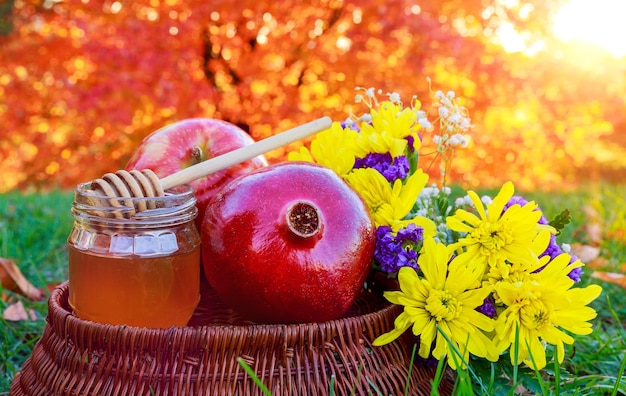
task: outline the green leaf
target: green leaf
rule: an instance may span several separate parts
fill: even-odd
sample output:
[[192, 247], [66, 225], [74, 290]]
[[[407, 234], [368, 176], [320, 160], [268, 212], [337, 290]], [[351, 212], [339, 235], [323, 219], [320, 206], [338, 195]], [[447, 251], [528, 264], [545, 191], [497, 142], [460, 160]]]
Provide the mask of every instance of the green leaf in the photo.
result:
[[553, 227], [560, 233], [561, 230], [565, 228], [566, 225], [570, 223], [572, 219], [571, 214], [571, 212], [567, 209], [565, 209], [557, 215], [554, 219], [549, 222], [549, 225]]
[[449, 200], [448, 199], [445, 195], [441, 194], [436, 198], [436, 203], [438, 212], [441, 216], [445, 216], [447, 215], [447, 211], [450, 204]]
[[264, 395], [268, 396], [272, 396], [271, 392], [260, 379], [255, 373], [249, 365], [241, 358], [237, 358], [237, 361], [244, 370], [253, 380], [258, 387], [262, 392]]
[[12, 14], [14, 5], [14, 0], [7, 0], [0, 3], [0, 36], [8, 36], [13, 30], [13, 18]]

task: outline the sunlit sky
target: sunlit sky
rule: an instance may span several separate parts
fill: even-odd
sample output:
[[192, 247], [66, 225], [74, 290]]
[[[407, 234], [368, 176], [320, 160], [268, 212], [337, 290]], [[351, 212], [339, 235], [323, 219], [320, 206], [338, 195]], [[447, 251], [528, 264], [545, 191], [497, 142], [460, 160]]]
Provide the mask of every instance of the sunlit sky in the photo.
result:
[[[626, 57], [626, 0], [569, 0], [557, 13], [553, 27], [554, 34], [560, 41], [573, 43], [580, 42], [594, 45], [607, 51], [617, 58]], [[496, 31], [497, 40], [507, 52], [522, 52], [528, 55], [535, 55], [545, 48], [545, 41], [541, 39], [533, 39], [529, 32], [519, 31], [513, 23], [505, 22]], [[498, 0], [502, 3], [512, 2], [517, 4], [520, 0]], [[521, 19], [525, 16], [520, 14]]]
[[626, 56], [626, 0], [572, 0], [558, 11], [553, 30], [556, 36], [563, 41], [582, 41], [603, 47], [617, 57]]

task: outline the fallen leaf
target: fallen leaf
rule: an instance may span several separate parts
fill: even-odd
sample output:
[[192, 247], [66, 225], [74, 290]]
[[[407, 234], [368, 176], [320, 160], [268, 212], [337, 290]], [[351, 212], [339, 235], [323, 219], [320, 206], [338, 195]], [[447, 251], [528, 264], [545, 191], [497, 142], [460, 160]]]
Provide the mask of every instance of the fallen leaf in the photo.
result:
[[34, 321], [37, 320], [37, 315], [33, 309], [25, 309], [21, 301], [19, 301], [10, 305], [4, 310], [3, 315], [3, 319], [10, 321], [21, 321], [30, 320]]
[[596, 245], [599, 245], [603, 240], [604, 227], [603, 227], [600, 216], [594, 208], [590, 206], [584, 206], [583, 210], [586, 215], [587, 223], [583, 226], [591, 242]]
[[600, 216], [597, 211], [593, 206], [589, 205], [583, 205], [582, 208], [583, 213], [585, 213], [587, 219], [591, 221], [597, 221], [601, 217]]
[[54, 282], [46, 285], [46, 288], [50, 294], [51, 293], [57, 288], [57, 286], [61, 284], [61, 282]]
[[597, 258], [590, 260], [585, 263], [587, 267], [595, 269], [607, 268], [609, 266], [610, 262], [607, 258], [603, 257], [597, 257]]
[[591, 242], [595, 244], [599, 244], [602, 242], [603, 238], [603, 227], [598, 223], [590, 223], [585, 226], [586, 231]]
[[[32, 300], [40, 300], [45, 297], [45, 293], [31, 284], [24, 276], [17, 265], [12, 260], [0, 257], [0, 267], [16, 285], [16, 289], [10, 289], [8, 286], [7, 289], [17, 291]], [[2, 284], [4, 288], [5, 282], [3, 277]]]
[[618, 241], [626, 242], [626, 229], [622, 228], [617, 228], [617, 229], [607, 232], [606, 239]]
[[616, 284], [622, 287], [622, 288], [626, 288], [626, 275], [617, 273], [597, 271], [595, 271], [590, 275], [594, 278], [607, 282]]
[[17, 291], [18, 289], [17, 284], [6, 269], [4, 265], [0, 264], [0, 283], [3, 289], [6, 290], [13, 291]]
[[579, 243], [575, 243], [571, 245], [571, 253], [576, 256], [584, 263], [590, 262], [598, 257], [600, 252], [600, 248], [595, 246], [585, 245]]

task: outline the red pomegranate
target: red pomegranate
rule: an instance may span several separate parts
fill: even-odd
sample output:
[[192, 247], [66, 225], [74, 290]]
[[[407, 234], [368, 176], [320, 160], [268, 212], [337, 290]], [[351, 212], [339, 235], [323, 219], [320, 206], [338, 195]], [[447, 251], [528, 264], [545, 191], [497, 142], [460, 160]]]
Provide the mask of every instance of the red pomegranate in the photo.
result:
[[286, 162], [255, 170], [232, 181], [219, 191], [209, 202], [201, 228], [203, 248], [203, 266], [210, 285], [222, 300], [245, 317], [259, 323], [287, 323], [320, 322], [339, 318], [346, 313], [358, 295], [369, 272], [375, 245], [375, 228], [369, 212], [359, 195], [330, 169], [314, 164], [302, 162]]

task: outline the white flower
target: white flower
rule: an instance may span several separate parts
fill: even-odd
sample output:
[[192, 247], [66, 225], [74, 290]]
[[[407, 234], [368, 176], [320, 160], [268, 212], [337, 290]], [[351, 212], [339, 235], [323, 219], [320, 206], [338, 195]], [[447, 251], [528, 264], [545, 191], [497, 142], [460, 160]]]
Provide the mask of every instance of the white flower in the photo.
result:
[[445, 118], [448, 116], [449, 112], [448, 108], [442, 106], [438, 108], [438, 111], [439, 117], [444, 118]]
[[458, 134], [453, 134], [449, 140], [449, 144], [453, 147], [460, 145], [461, 141]]
[[456, 110], [448, 119], [449, 122], [455, 124], [460, 124], [462, 117], [461, 116]]
[[422, 203], [427, 205], [429, 201], [428, 201], [432, 196], [436, 196], [437, 195], [439, 191], [435, 184], [431, 186], [425, 186], [420, 193], [418, 197], [418, 199], [424, 201]]
[[468, 143], [465, 136], [457, 133], [457, 134], [452, 135], [452, 136], [449, 140], [449, 144], [453, 147], [461, 146], [462, 147], [466, 147]]
[[398, 92], [393, 92], [389, 94], [388, 93], [389, 99], [390, 101], [395, 104], [400, 104], [401, 102], [401, 98]]
[[424, 118], [419, 118], [418, 121], [419, 125], [423, 128], [425, 129], [429, 129], [433, 126], [432, 125], [428, 119]]
[[463, 117], [459, 125], [460, 130], [461, 129], [464, 130], [471, 128], [471, 120], [467, 117]]
[[420, 208], [416, 213], [417, 216], [426, 217], [428, 216], [428, 212], [427, 208]]
[[455, 206], [459, 207], [468, 206], [472, 205], [472, 201], [468, 194], [463, 197], [457, 198], [455, 201]]
[[481, 201], [484, 205], [488, 205], [492, 203], [492, 198], [490, 196], [484, 195], [485, 196], [481, 197]]
[[571, 245], [566, 243], [563, 243], [561, 246], [562, 251], [569, 254], [571, 251]]

